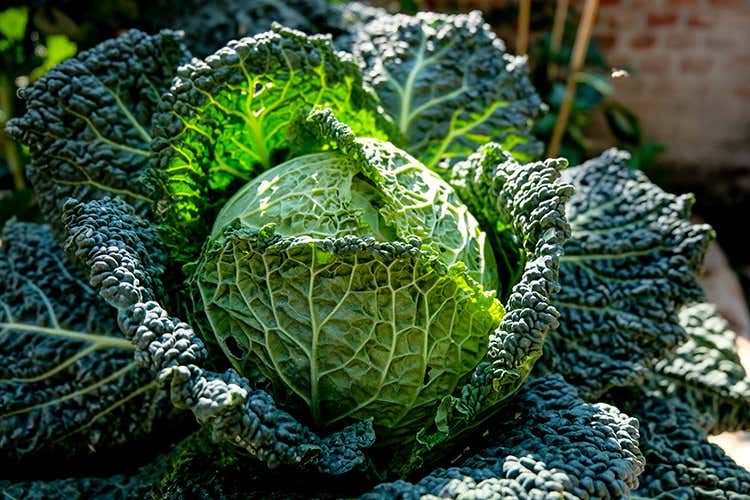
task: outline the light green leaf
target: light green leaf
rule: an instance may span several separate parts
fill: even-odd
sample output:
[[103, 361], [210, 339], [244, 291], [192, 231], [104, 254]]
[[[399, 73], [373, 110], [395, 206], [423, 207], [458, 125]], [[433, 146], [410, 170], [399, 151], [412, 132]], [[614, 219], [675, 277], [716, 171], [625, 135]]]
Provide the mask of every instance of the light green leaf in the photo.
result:
[[164, 239], [180, 259], [195, 258], [217, 209], [243, 184], [265, 170], [306, 149], [306, 143], [290, 129], [295, 120], [316, 108], [330, 108], [338, 118], [363, 137], [386, 138], [388, 125], [371, 90], [364, 86], [360, 70], [349, 55], [335, 50], [328, 36], [306, 36], [298, 31], [277, 27], [273, 31], [232, 42], [203, 61], [195, 61], [182, 68], [160, 114], [156, 116], [156, 171], [162, 178], [164, 191], [156, 194], [167, 234]]
[[[498, 325], [501, 315], [501, 305], [464, 278], [459, 269], [446, 270], [436, 259], [409, 244], [381, 243], [356, 237], [328, 239], [264, 237], [257, 231], [239, 228], [224, 231], [221, 245], [212, 246], [194, 277], [213, 331], [229, 359], [242, 374], [272, 383], [276, 397], [309, 414], [320, 428], [374, 417], [379, 446], [392, 442], [394, 434], [409, 439], [435, 416], [436, 407], [485, 356], [488, 333]], [[329, 255], [324, 264], [315, 257], [322, 251]]]
[[191, 278], [215, 336], [239, 372], [254, 379], [257, 385], [272, 385], [275, 397], [306, 412], [320, 428], [330, 428], [352, 420], [373, 418], [380, 446], [400, 437], [411, 441], [419, 429], [430, 425], [441, 401], [464, 381], [485, 356], [490, 333], [499, 326], [503, 310], [494, 293], [497, 273], [485, 236], [447, 182], [392, 144], [372, 139], [359, 139], [329, 111], [312, 113], [307, 125], [319, 134], [322, 142], [338, 145], [333, 151], [299, 156], [256, 177], [229, 200], [218, 215], [212, 235]]
[[28, 7], [11, 7], [0, 12], [0, 33], [11, 42], [16, 42], [22, 40], [24, 36], [28, 19]]

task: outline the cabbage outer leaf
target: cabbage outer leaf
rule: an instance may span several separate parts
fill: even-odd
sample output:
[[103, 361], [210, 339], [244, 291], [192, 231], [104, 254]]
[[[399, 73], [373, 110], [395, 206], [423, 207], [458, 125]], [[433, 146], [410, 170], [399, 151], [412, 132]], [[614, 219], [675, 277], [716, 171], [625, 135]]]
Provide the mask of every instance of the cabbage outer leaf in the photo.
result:
[[104, 303], [70, 262], [52, 237], [49, 226], [10, 221], [2, 234], [3, 247], [0, 251], [0, 406], [0, 446], [4, 456], [19, 458], [44, 455], [63, 457], [86, 454], [133, 443], [149, 434], [156, 419], [165, 415], [171, 406], [151, 376], [133, 360], [134, 346], [119, 333], [116, 322], [116, 311]]
[[164, 223], [166, 233], [164, 239], [179, 258], [196, 257], [206, 234], [206, 221], [212, 221], [216, 211], [237, 188], [260, 173], [288, 158], [291, 152], [306, 151], [306, 144], [288, 128], [297, 119], [317, 107], [328, 107], [365, 137], [386, 138], [389, 126], [372, 90], [363, 83], [360, 69], [349, 54], [336, 52], [328, 36], [311, 36], [276, 25], [272, 31], [230, 43], [203, 61], [196, 60], [178, 70], [178, 76], [155, 118], [156, 138], [154, 142], [156, 174], [161, 177], [160, 190], [153, 196], [158, 200], [157, 209]]
[[501, 417], [496, 417], [486, 438], [488, 447], [464, 460], [459, 466], [436, 469], [416, 483], [403, 481], [381, 484], [373, 492], [360, 497], [364, 500], [396, 498], [430, 498], [453, 499], [478, 498], [624, 498], [638, 485], [638, 476], [644, 469], [644, 458], [638, 446], [638, 422], [610, 405], [586, 403], [578, 397], [575, 390], [557, 374], [529, 381]]
[[[422, 12], [412, 16], [399, 14], [393, 15], [365, 9], [362, 22], [354, 24], [351, 46], [343, 48], [351, 51], [364, 70], [364, 78], [376, 91], [385, 109], [393, 118], [401, 138], [396, 144], [412, 153], [430, 168], [449, 165], [466, 158], [480, 146], [494, 141], [521, 161], [531, 161], [541, 155], [542, 145], [531, 136], [532, 123], [542, 113], [544, 105], [528, 79], [526, 58], [508, 54], [503, 43], [483, 20], [479, 11], [457, 15], [450, 15]], [[356, 4], [346, 10], [359, 10]]]
[[226, 353], [243, 375], [259, 371], [272, 382], [278, 399], [291, 402], [295, 399], [305, 401], [301, 411], [311, 410], [313, 421], [321, 427], [375, 416], [376, 430], [412, 430], [412, 436], [434, 416], [436, 402], [453, 391], [461, 379], [484, 358], [488, 334], [501, 320], [501, 305], [469, 280], [459, 266], [448, 269], [413, 243], [377, 242], [370, 238], [346, 237], [319, 240], [308, 237], [281, 238], [267, 226], [258, 231], [237, 227], [224, 230], [221, 243], [208, 251], [194, 274], [212, 327]]
[[709, 433], [714, 434], [727, 431], [750, 430], [750, 380], [738, 356], [735, 344], [736, 336], [725, 319], [721, 317], [713, 304], [697, 303], [685, 307], [679, 311], [679, 321], [688, 334], [688, 341], [679, 346], [673, 356], [657, 362], [647, 380], [647, 388], [667, 398], [677, 398], [691, 407], [701, 418], [702, 425]]
[[9, 135], [28, 146], [31, 154], [31, 163], [27, 168], [27, 176], [32, 184], [43, 214], [60, 241], [64, 240], [65, 234], [61, 219], [62, 205], [69, 196], [85, 201], [111, 196], [121, 197], [134, 206], [140, 215], [150, 215], [152, 203], [149, 184], [144, 179], [149, 162], [153, 132], [151, 123], [162, 93], [167, 91], [178, 66], [190, 58], [182, 44], [182, 36], [176, 32], [164, 31], [157, 35], [149, 35], [133, 29], [118, 38], [106, 41], [59, 64], [19, 94], [26, 103], [26, 114], [9, 121], [6, 129]]
[[116, 475], [108, 477], [73, 478], [16, 482], [5, 480], [0, 480], [0, 495], [7, 499], [56, 498], [68, 498], [72, 499], [85, 498], [105, 498], [115, 500], [125, 500], [133, 498], [149, 498], [155, 489], [153, 479], [139, 475], [130, 476], [124, 475]]
[[[171, 0], [166, 2], [162, 1], [142, 6], [146, 11], [143, 21], [152, 24], [154, 32], [165, 25], [171, 29], [185, 31], [185, 43], [193, 54], [203, 59], [225, 45], [230, 40], [234, 40], [271, 30], [274, 23], [310, 34], [335, 34], [342, 31], [342, 22], [340, 18], [341, 5], [325, 0], [254, 0], [250, 3], [246, 0], [215, 0], [208, 2], [201, 0]], [[164, 16], [164, 8], [169, 8], [169, 16]]]
[[451, 183], [484, 228], [498, 238], [495, 242], [495, 253], [505, 264], [497, 267], [512, 272], [504, 278], [510, 286], [505, 303], [506, 313], [501, 324], [490, 337], [487, 360], [477, 368], [471, 380], [462, 390], [461, 398], [450, 403], [462, 417], [452, 424], [459, 431], [482, 413], [518, 390], [541, 355], [545, 337], [558, 326], [558, 313], [552, 303], [552, 296], [559, 292], [558, 276], [559, 262], [563, 244], [570, 235], [570, 228], [565, 216], [566, 203], [573, 193], [572, 185], [560, 181], [560, 172], [568, 165], [564, 159], [553, 159], [521, 165], [495, 143], [484, 146], [466, 160], [457, 164], [452, 172]]
[[687, 338], [679, 323], [678, 310], [683, 304], [702, 299], [702, 292], [694, 277], [713, 233], [709, 226], [690, 223], [689, 219], [692, 197], [688, 195], [677, 196], [666, 193], [653, 184], [641, 173], [628, 167], [626, 153], [611, 149], [597, 158], [563, 172], [563, 179], [573, 184], [577, 191], [566, 208], [573, 236], [565, 243], [560, 270], [560, 292], [553, 301], [560, 314], [560, 328], [548, 338], [544, 346], [543, 366], [551, 371], [561, 373], [587, 397], [595, 397], [613, 386], [627, 385]]
[[640, 487], [632, 493], [634, 499], [657, 498], [705, 499], [741, 499], [750, 497], [750, 472], [738, 465], [717, 445], [707, 441], [707, 434], [700, 424], [701, 416], [679, 398], [664, 399], [660, 397], [650, 396], [641, 391], [624, 391], [621, 395], [622, 407], [639, 420], [641, 433], [640, 446], [646, 459], [646, 467], [639, 479]]
[[487, 355], [457, 393], [445, 397], [439, 406], [435, 429], [427, 429], [418, 435], [418, 443], [398, 467], [402, 475], [408, 475], [441, 452], [444, 446], [457, 443], [470, 431], [481, 425], [494, 414], [503, 410], [503, 403], [520, 389], [540, 356], [546, 336], [558, 326], [558, 314], [552, 303], [552, 296], [560, 290], [557, 279], [562, 245], [571, 233], [565, 215], [565, 204], [574, 191], [570, 184], [559, 182], [560, 172], [568, 163], [562, 159], [553, 159], [521, 165], [498, 145], [491, 143], [484, 146], [466, 160], [455, 165], [450, 182], [486, 231], [497, 238], [493, 244], [500, 264], [498, 268], [506, 273], [501, 279], [508, 290], [503, 296], [506, 312], [500, 325], [490, 334]]

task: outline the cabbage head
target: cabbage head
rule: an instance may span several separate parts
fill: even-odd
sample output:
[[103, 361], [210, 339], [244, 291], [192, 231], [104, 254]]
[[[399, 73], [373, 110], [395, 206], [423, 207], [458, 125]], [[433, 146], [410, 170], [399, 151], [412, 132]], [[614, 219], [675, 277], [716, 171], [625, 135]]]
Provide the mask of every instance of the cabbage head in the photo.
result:
[[500, 325], [504, 311], [496, 296], [498, 277], [496, 261], [485, 233], [450, 185], [415, 159], [389, 143], [375, 139], [356, 139], [356, 148], [332, 149], [296, 157], [257, 176], [231, 197], [219, 213], [191, 279], [217, 341], [236, 369], [259, 387], [268, 388], [279, 402], [307, 414], [317, 428], [331, 429], [352, 421], [373, 418], [380, 445], [405, 434], [412, 435], [432, 422], [441, 401], [456, 390], [485, 357], [490, 333]]

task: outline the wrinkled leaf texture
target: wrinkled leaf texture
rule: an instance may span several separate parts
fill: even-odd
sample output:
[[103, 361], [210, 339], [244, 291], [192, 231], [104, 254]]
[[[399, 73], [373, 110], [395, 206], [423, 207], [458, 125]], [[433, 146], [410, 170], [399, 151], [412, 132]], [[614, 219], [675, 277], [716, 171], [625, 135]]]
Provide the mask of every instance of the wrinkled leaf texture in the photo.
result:
[[191, 410], [198, 423], [208, 428], [216, 441], [227, 441], [246, 450], [271, 468], [285, 464], [313, 468], [329, 474], [342, 473], [360, 465], [364, 459], [362, 450], [370, 446], [374, 438], [371, 421], [358, 422], [321, 439], [289, 414], [279, 409], [267, 392], [254, 389], [232, 369], [219, 374], [202, 368], [208, 355], [204, 345], [189, 325], [170, 315], [152, 298], [159, 297], [160, 274], [153, 264], [154, 255], [159, 255], [160, 245], [153, 228], [135, 215], [132, 208], [120, 199], [104, 198], [84, 203], [71, 199], [64, 205], [64, 221], [70, 234], [66, 245], [86, 267], [92, 285], [107, 302], [118, 310], [118, 324], [125, 335], [136, 347], [135, 358], [140, 365], [148, 368], [159, 383], [168, 388], [171, 402], [175, 407]]
[[26, 172], [39, 202], [42, 213], [60, 242], [65, 236], [61, 218], [62, 206], [69, 196], [83, 200], [97, 199], [107, 196], [118, 196], [128, 201], [141, 215], [150, 216], [152, 209], [151, 189], [145, 179], [149, 163], [152, 135], [151, 121], [162, 93], [168, 90], [178, 65], [189, 59], [179, 33], [166, 31], [154, 36], [132, 30], [115, 39], [106, 41], [57, 65], [29, 87], [18, 92], [26, 103], [26, 114], [9, 120], [6, 130], [10, 136], [29, 147], [31, 160]]
[[188, 260], [196, 258], [218, 209], [239, 187], [259, 173], [287, 159], [291, 153], [305, 152], [308, 146], [288, 130], [295, 120], [317, 107], [331, 108], [339, 119], [349, 124], [364, 137], [386, 138], [390, 127], [370, 89], [364, 86], [360, 70], [349, 54], [335, 51], [329, 36], [305, 36], [302, 32], [275, 26], [273, 31], [229, 43], [204, 61], [196, 60], [180, 68], [177, 79], [159, 106], [159, 114], [153, 119], [157, 137], [154, 142], [155, 168], [161, 178], [159, 191], [153, 195], [158, 201], [157, 210], [165, 227], [163, 239], [178, 258]]
[[700, 421], [708, 433], [713, 434], [743, 430], [750, 430], [750, 380], [736, 350], [736, 335], [731, 329], [729, 324], [717, 311], [716, 306], [704, 303], [698, 303], [682, 308], [679, 313], [680, 323], [688, 334], [688, 340], [677, 348], [672, 356], [659, 360], [647, 377], [646, 386], [652, 392], [666, 398], [676, 398], [688, 405], [701, 416]]
[[[492, 290], [483, 290], [478, 280], [486, 279], [481, 233], [448, 184], [409, 155], [386, 142], [358, 138], [328, 111], [312, 115], [326, 123], [321, 142], [343, 145], [340, 151], [303, 156], [265, 173], [233, 197], [218, 216], [228, 227], [218, 228], [193, 275], [212, 328], [230, 359], [242, 374], [258, 372], [273, 383], [275, 396], [290, 405], [301, 399], [300, 413], [311, 411], [314, 422], [323, 428], [351, 419], [362, 420], [374, 415], [376, 427], [387, 440], [392, 429], [416, 431], [433, 417], [438, 401], [455, 388], [485, 356], [489, 332], [499, 326], [503, 311]], [[393, 241], [379, 241], [367, 232], [358, 235], [362, 221], [350, 222], [356, 215], [347, 186], [347, 175], [368, 179], [366, 196], [377, 202], [377, 212], [399, 237]], [[297, 167], [315, 179], [307, 193], [305, 181], [294, 174]], [[282, 210], [276, 199], [298, 204], [298, 211]], [[327, 178], [337, 171], [339, 180], [323, 193]], [[285, 177], [286, 189], [276, 194], [277, 176]], [[327, 220], [336, 227], [325, 233]], [[233, 218], [247, 209], [248, 217]]]
[[542, 144], [531, 135], [532, 123], [541, 116], [544, 106], [529, 80], [526, 58], [507, 53], [503, 43], [483, 20], [479, 11], [455, 15], [420, 12], [413, 16], [398, 14], [393, 15], [355, 3], [345, 8], [344, 18], [352, 22], [351, 35], [340, 40], [338, 45], [352, 52], [363, 69], [365, 81], [375, 89], [385, 110], [393, 117], [399, 135], [393, 141], [414, 155], [430, 168], [446, 167], [465, 159], [479, 147], [489, 142], [498, 143], [520, 161], [527, 162], [540, 157]]
[[639, 420], [641, 433], [640, 446], [646, 459], [646, 467], [639, 479], [639, 488], [633, 492], [633, 498], [727, 499], [738, 500], [750, 498], [750, 472], [735, 463], [718, 445], [708, 442], [706, 432], [699, 423], [702, 417], [678, 398], [665, 399], [648, 395], [639, 390], [622, 392], [618, 398], [623, 409]]
[[679, 322], [678, 310], [682, 305], [702, 299], [703, 294], [695, 279], [695, 273], [700, 265], [713, 232], [709, 226], [690, 223], [689, 216], [693, 200], [690, 195], [677, 196], [664, 192], [638, 171], [627, 166], [628, 153], [612, 149], [592, 160], [563, 172], [563, 179], [575, 185], [576, 191], [566, 208], [573, 235], [564, 246], [560, 270], [561, 291], [553, 302], [560, 313], [560, 328], [545, 342], [542, 366], [550, 371], [560, 373], [586, 397], [594, 399], [611, 387], [627, 385], [639, 377], [660, 358], [686, 340], [687, 335]]
[[3, 245], [0, 255], [0, 407], [0, 449], [5, 457], [21, 458], [43, 454], [62, 456], [84, 455], [135, 443], [149, 434], [156, 419], [168, 413], [171, 406], [153, 378], [133, 360], [134, 346], [121, 335], [116, 323], [116, 311], [101, 300], [80, 272], [75, 269], [52, 237], [49, 226], [10, 221], [2, 234]]
[[412, 499], [437, 497], [443, 499], [486, 498], [625, 498], [638, 484], [638, 475], [643, 471], [644, 459], [638, 445], [638, 422], [611, 405], [586, 403], [577, 396], [575, 388], [566, 383], [558, 374], [530, 380], [502, 416], [492, 421], [486, 436], [488, 447], [465, 460], [461, 465], [437, 469], [415, 483], [403, 481], [382, 484], [361, 498], [368, 500], [396, 498]]

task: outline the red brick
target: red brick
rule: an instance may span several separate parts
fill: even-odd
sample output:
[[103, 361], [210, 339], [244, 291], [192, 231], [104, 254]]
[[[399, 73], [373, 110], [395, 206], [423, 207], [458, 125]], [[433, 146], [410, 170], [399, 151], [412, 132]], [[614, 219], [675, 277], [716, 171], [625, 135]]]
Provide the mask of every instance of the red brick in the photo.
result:
[[698, 13], [692, 13], [688, 19], [688, 26], [692, 28], [705, 28], [711, 25], [711, 21], [706, 15]]
[[602, 50], [609, 51], [615, 46], [617, 41], [617, 37], [613, 34], [603, 34], [596, 36], [596, 40], [599, 46]]
[[670, 26], [675, 24], [678, 18], [677, 13], [673, 12], [661, 12], [659, 13], [650, 13], [648, 16], [648, 26], [653, 27], [657, 27]]
[[612, 6], [620, 4], [620, 0], [599, 0], [599, 5], [602, 6]]
[[750, 85], [743, 85], [745, 86], [740, 86], [735, 89], [735, 94], [737, 97], [744, 98], [750, 98]]
[[671, 5], [678, 6], [695, 5], [697, 2], [697, 0], [669, 0], [669, 4]]
[[612, 29], [623, 29], [631, 30], [633, 27], [642, 25], [644, 18], [643, 13], [639, 14], [637, 9], [630, 6], [624, 6], [607, 11], [601, 15], [597, 13], [597, 24], [600, 25], [607, 26]]
[[636, 49], [645, 49], [653, 47], [655, 44], [656, 40], [655, 36], [649, 33], [641, 34], [634, 36], [630, 39], [630, 46]]
[[712, 5], [723, 6], [734, 6], [739, 4], [739, 0], [711, 0]]

